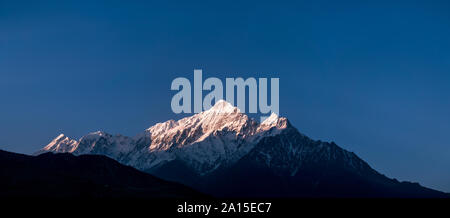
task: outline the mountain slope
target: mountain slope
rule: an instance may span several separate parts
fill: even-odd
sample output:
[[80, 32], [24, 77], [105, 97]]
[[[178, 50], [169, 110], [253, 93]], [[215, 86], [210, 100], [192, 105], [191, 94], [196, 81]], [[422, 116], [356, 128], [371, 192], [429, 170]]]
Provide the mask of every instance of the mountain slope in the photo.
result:
[[114, 136], [101, 132], [91, 133], [77, 141], [60, 136], [38, 152], [69, 152], [75, 154], [102, 154], [115, 159], [124, 164], [129, 165], [167, 180], [179, 182], [204, 192], [219, 196], [232, 197], [258, 197], [262, 196], [279, 197], [449, 197], [446, 194], [422, 187], [414, 183], [403, 183], [388, 178], [374, 170], [365, 162], [353, 153], [345, 150], [335, 144], [312, 140], [295, 129], [286, 118], [273, 114], [263, 122], [259, 123], [244, 114], [227, 102], [220, 100], [211, 109], [177, 121], [170, 120], [153, 126], [132, 138], [118, 135]]
[[312, 140], [301, 134], [294, 127], [289, 127], [280, 134], [263, 139], [245, 156], [233, 166], [217, 171], [206, 178], [202, 187], [195, 187], [201, 190], [219, 196], [227, 197], [231, 196], [252, 197], [364, 197], [392, 197], [411, 198], [450, 197], [450, 195], [423, 187], [416, 183], [400, 182], [394, 179], [390, 179], [376, 171], [353, 153], [346, 151], [335, 144]]
[[127, 166], [123, 166], [116, 161], [104, 156], [92, 155], [87, 155], [75, 156], [71, 154], [56, 154], [48, 153], [37, 156], [30, 156], [7, 152], [0, 149], [0, 197], [69, 197], [92, 198], [127, 197], [134, 198], [196, 198], [204, 196], [195, 191], [180, 184], [165, 181]]

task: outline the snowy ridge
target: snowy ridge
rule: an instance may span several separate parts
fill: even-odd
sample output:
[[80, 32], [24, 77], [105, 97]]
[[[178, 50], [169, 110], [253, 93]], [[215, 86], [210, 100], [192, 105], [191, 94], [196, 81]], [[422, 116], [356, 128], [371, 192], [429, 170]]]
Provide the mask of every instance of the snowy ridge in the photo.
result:
[[35, 153], [37, 154], [41, 154], [47, 152], [59, 152], [63, 153], [66, 152], [71, 153], [75, 150], [78, 143], [78, 141], [69, 138], [63, 134], [61, 134], [54, 139], [46, 146], [42, 149], [39, 151]]
[[133, 166], [142, 170], [146, 170], [165, 162], [177, 159], [182, 161], [200, 174], [206, 174], [222, 166], [234, 163], [250, 151], [257, 142], [264, 137], [278, 134], [284, 129], [288, 127], [286, 118], [281, 118], [273, 114], [261, 124], [240, 112], [238, 108], [221, 99], [209, 110], [176, 121], [170, 120], [162, 123], [158, 123], [132, 138], [119, 135], [114, 136], [101, 131], [90, 133], [77, 141], [61, 135], [35, 154], [47, 152], [69, 152], [75, 154], [102, 154], [118, 160], [124, 164]]

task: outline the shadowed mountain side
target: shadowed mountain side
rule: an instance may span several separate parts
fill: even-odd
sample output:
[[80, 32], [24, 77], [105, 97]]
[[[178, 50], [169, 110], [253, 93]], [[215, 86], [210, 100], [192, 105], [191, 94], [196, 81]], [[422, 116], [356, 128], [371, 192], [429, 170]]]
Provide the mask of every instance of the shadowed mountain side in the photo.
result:
[[372, 198], [376, 197], [401, 198], [449, 198], [449, 194], [423, 187], [417, 183], [405, 182], [400, 182], [395, 179], [391, 179], [377, 172], [361, 159], [351, 152], [346, 151], [335, 144], [312, 140], [298, 132], [292, 125], [277, 135], [264, 138], [246, 155], [235, 164], [221, 168], [210, 174], [203, 176], [194, 173], [187, 166], [180, 162], [174, 161], [165, 164], [150, 172], [164, 179], [181, 182], [199, 190], [220, 197], [278, 197], [299, 198], [306, 197], [310, 198], [331, 197]]

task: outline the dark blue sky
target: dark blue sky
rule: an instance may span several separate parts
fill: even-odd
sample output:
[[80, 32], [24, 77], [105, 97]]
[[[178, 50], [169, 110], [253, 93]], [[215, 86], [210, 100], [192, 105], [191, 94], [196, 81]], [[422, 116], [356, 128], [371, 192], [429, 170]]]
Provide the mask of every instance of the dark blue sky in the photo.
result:
[[171, 112], [170, 101], [174, 92], [169, 91], [171, 80], [180, 76], [192, 78], [194, 68], [203, 68], [205, 77], [280, 77], [280, 113], [302, 132], [315, 139], [334, 141], [344, 148], [355, 152], [377, 170], [389, 176], [404, 180], [417, 181], [426, 186], [450, 192], [450, 6], [448, 1], [406, 1], [402, 2], [382, 1], [308, 1], [293, 3], [279, 1], [257, 2], [225, 1], [221, 3], [199, 2], [195, 1], [156, 3], [145, 1], [129, 3], [125, 1], [72, 1], [0, 1], [0, 148], [16, 152], [31, 153], [39, 149], [61, 132], [76, 139], [89, 132], [99, 130], [132, 136], [157, 122], [180, 117]]

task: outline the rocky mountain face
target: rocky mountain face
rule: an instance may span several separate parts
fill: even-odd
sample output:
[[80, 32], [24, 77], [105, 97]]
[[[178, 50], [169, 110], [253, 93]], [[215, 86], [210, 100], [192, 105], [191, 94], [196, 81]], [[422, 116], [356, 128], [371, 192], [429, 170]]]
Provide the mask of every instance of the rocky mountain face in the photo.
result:
[[153, 126], [134, 137], [129, 137], [98, 132], [91, 133], [78, 140], [71, 139], [61, 134], [36, 154], [48, 152], [62, 153], [67, 152], [77, 155], [86, 154], [102, 154], [117, 160], [122, 163], [165, 179], [182, 183], [209, 194], [227, 197], [449, 197], [446, 194], [422, 187], [415, 183], [400, 182], [386, 177], [374, 170], [356, 155], [341, 148], [335, 144], [313, 140], [302, 134], [285, 118], [273, 114], [260, 124], [244, 114], [227, 102], [220, 100], [211, 109], [177, 121], [171, 120]]

